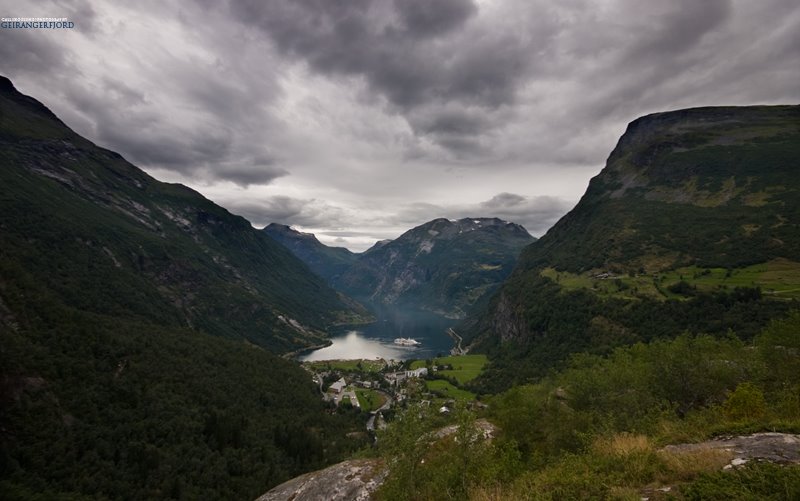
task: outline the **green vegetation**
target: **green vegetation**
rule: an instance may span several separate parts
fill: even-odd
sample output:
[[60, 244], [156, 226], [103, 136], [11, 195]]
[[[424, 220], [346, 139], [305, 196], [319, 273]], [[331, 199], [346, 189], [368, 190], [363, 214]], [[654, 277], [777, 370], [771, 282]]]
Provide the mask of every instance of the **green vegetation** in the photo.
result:
[[369, 412], [377, 409], [386, 403], [386, 397], [381, 393], [374, 390], [357, 388], [355, 391], [360, 407], [363, 412]]
[[591, 183], [580, 203], [551, 229], [546, 237], [525, 249], [520, 258], [520, 270], [549, 267], [574, 273], [597, 269], [623, 274], [642, 268], [648, 273], [694, 265], [701, 267], [739, 268], [781, 257], [796, 260], [800, 254], [800, 236], [796, 224], [800, 203], [797, 196], [796, 160], [800, 154], [800, 113], [797, 106], [698, 109], [643, 117], [633, 123], [612, 153], [605, 168]]
[[[750, 340], [772, 319], [785, 314], [795, 302], [764, 299], [759, 290], [738, 288], [707, 293], [700, 291], [687, 298], [654, 299], [643, 297], [633, 300], [616, 297], [603, 297], [589, 290], [564, 291], [556, 283], [531, 272], [528, 282], [510, 282], [499, 302], [510, 303], [513, 299], [529, 306], [523, 312], [501, 316], [501, 322], [526, 322], [527, 328], [503, 344], [497, 337], [484, 337], [480, 344], [489, 354], [491, 361], [478, 378], [469, 384], [473, 390], [483, 394], [497, 393], [514, 385], [534, 381], [546, 375], [550, 369], [562, 367], [572, 354], [584, 352], [599, 355], [607, 354], [619, 346], [673, 337], [684, 332], [725, 337], [732, 331], [743, 340]], [[500, 311], [507, 312], [508, 305]]]
[[800, 433], [800, 340], [800, 312], [794, 312], [784, 319], [774, 321], [748, 345], [735, 337], [684, 336], [616, 349], [609, 356], [574, 355], [566, 367], [534, 384], [518, 386], [490, 399], [487, 418], [499, 427], [499, 435], [491, 442], [482, 439], [473, 414], [461, 408], [454, 418], [458, 426], [453, 436], [430, 433], [446, 422], [415, 407], [401, 416], [379, 439], [379, 451], [398, 465], [381, 491], [383, 499], [441, 499], [443, 491], [458, 499], [638, 499], [667, 485], [675, 499], [795, 499], [800, 489], [800, 468], [755, 464], [730, 472], [719, 472], [733, 457], [731, 452], [699, 448], [694, 450], [662, 450], [665, 444], [700, 441], [714, 436], [756, 432], [764, 430]]
[[797, 160], [800, 156], [800, 106], [772, 106], [736, 108], [702, 108], [650, 115], [631, 123], [600, 174], [592, 180], [580, 202], [539, 240], [523, 249], [516, 269], [482, 314], [477, 314], [456, 328], [472, 346], [489, 354], [493, 364], [472, 385], [478, 392], [490, 393], [543, 376], [553, 367], [560, 367], [573, 352], [609, 353], [614, 347], [690, 332], [723, 336], [731, 329], [744, 339], [750, 339], [772, 319], [797, 306], [800, 290], [800, 179], [797, 175]]
[[372, 360], [362, 359], [360, 360], [333, 360], [325, 361], [303, 362], [304, 365], [315, 371], [337, 370], [347, 372], [377, 373], [385, 368], [385, 362], [381, 360]]
[[[378, 436], [379, 452], [391, 466], [391, 474], [378, 492], [377, 498], [381, 500], [417, 500], [468, 499], [476, 485], [495, 485], [499, 482], [509, 482], [520, 470], [520, 459], [516, 450], [507, 442], [499, 444], [487, 439], [476, 422], [474, 414], [459, 406], [453, 418], [445, 418], [437, 414], [435, 409], [428, 407], [412, 407], [407, 412], [401, 413], [393, 423]], [[453, 433], [443, 436], [437, 432], [443, 425], [453, 423], [457, 426]]]
[[[188, 330], [84, 312], [65, 306], [38, 285], [24, 282], [4, 283], [3, 294], [6, 307], [17, 313], [15, 328], [4, 325], [0, 364], [3, 368], [3, 412], [0, 421], [4, 434], [0, 464], [1, 490], [10, 498], [35, 498], [32, 492], [55, 498], [61, 493], [70, 498], [171, 498], [206, 499], [235, 497], [252, 499], [274, 485], [296, 475], [342, 459], [365, 442], [345, 438], [346, 434], [363, 428], [349, 417], [327, 414], [309, 375], [295, 364], [248, 345]], [[3, 277], [10, 277], [4, 264]]]
[[[550, 267], [543, 269], [540, 274], [556, 283], [565, 290], [589, 289], [600, 296], [632, 299], [639, 297], [663, 299], [684, 297], [694, 295], [696, 291], [711, 292], [722, 289], [732, 290], [738, 287], [760, 288], [766, 298], [789, 299], [800, 299], [800, 263], [782, 258], [778, 258], [768, 262], [735, 269], [715, 268], [686, 267], [665, 271], [652, 275], [622, 274], [599, 278], [604, 273], [597, 269], [578, 274], [555, 270]], [[687, 284], [682, 293], [672, 291], [681, 283]]]
[[[473, 380], [480, 374], [487, 362], [487, 356], [483, 354], [466, 355], [442, 357], [437, 357], [431, 361], [432, 365], [441, 366], [451, 366], [453, 369], [439, 370], [437, 374], [449, 378], [453, 378], [461, 385], [465, 384]], [[410, 364], [410, 369], [415, 369], [425, 367], [429, 362], [425, 360], [416, 360]]]
[[475, 394], [457, 387], [446, 380], [438, 379], [426, 380], [425, 383], [426, 389], [442, 398], [447, 399], [451, 398], [457, 400], [470, 401], [475, 399]]
[[731, 472], [713, 472], [705, 473], [693, 482], [680, 490], [680, 497], [687, 500], [701, 500], [716, 501], [739, 500], [757, 501], [766, 500], [791, 500], [800, 499], [800, 466], [781, 466], [765, 463], [757, 463]]

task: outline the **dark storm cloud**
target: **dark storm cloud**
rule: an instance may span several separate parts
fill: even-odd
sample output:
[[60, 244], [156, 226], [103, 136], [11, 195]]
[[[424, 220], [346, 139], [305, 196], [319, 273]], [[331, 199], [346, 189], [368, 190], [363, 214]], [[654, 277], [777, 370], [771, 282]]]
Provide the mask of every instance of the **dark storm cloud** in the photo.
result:
[[[96, 139], [102, 144], [109, 144], [125, 154], [128, 159], [140, 165], [157, 165], [167, 169], [189, 174], [200, 165], [221, 163], [229, 154], [232, 141], [231, 134], [225, 127], [187, 128], [181, 130], [165, 122], [162, 116], [145, 107], [146, 111], [138, 112], [138, 105], [147, 103], [144, 94], [129, 87], [121, 81], [106, 79], [99, 88], [88, 88], [80, 83], [68, 85], [64, 90], [64, 97], [92, 120]], [[98, 99], [98, 95], [104, 96], [104, 100]]]
[[247, 218], [255, 227], [262, 227], [274, 222], [291, 226], [310, 227], [335, 227], [344, 225], [343, 211], [339, 208], [314, 199], [300, 199], [281, 195], [266, 197], [256, 201], [242, 201], [232, 200], [226, 201], [225, 206], [233, 212]]
[[60, 32], [0, 30], [0, 73], [12, 78], [18, 88], [44, 102], [76, 131], [155, 173], [187, 182], [259, 224], [276, 221], [314, 229], [355, 232], [327, 237], [356, 240], [404, 229], [438, 217], [496, 216], [519, 223], [539, 235], [578, 198], [590, 177], [598, 172], [627, 122], [647, 113], [694, 106], [794, 102], [800, 101], [800, 6], [796, 0], [676, 0], [664, 3], [633, 0], [508, 0], [504, 1], [452, 0], [147, 0], [124, 6], [88, 0], [39, 0], [35, 12], [19, 12], [18, 1], [0, 0], [3, 15], [63, 15], [75, 20], [77, 29]]
[[[28, 30], [3, 30], [0, 34], [0, 71], [16, 80], [31, 80], [50, 91], [48, 103], [76, 130], [102, 145], [120, 152], [130, 161], [142, 167], [174, 172], [201, 183], [225, 180], [244, 186], [269, 183], [289, 172], [260, 137], [278, 127], [267, 108], [280, 91], [268, 59], [262, 58], [263, 65], [254, 66], [244, 55], [259, 52], [261, 42], [252, 39], [245, 47], [218, 43], [231, 41], [242, 43], [232, 31], [238, 23], [207, 17], [211, 24], [200, 24], [191, 31], [207, 45], [200, 47], [181, 39], [169, 30], [201, 15], [188, 5], [174, 13], [177, 17], [170, 27], [168, 14], [144, 24], [136, 16], [149, 16], [147, 8], [161, 7], [169, 11], [170, 4], [144, 4], [123, 14], [106, 9], [104, 19], [99, 20], [93, 4], [86, 0], [42, 1], [35, 12], [18, 13], [13, 15], [64, 16], [75, 22], [75, 30], [53, 33]], [[87, 44], [95, 53], [82, 61]], [[64, 43], [82, 36], [79, 44]], [[140, 36], [124, 39], [126, 33]], [[140, 54], [135, 49], [143, 47], [147, 50]], [[119, 45], [115, 44], [117, 38], [125, 40]], [[107, 65], [108, 71], [97, 71]]]
[[732, 0], [712, 0], [701, 2], [690, 0], [681, 0], [662, 4], [657, 9], [667, 8], [666, 12], [648, 12], [644, 5], [641, 19], [632, 16], [627, 27], [635, 36], [627, 39], [619, 48], [615, 56], [596, 72], [593, 78], [613, 81], [614, 85], [604, 87], [588, 109], [588, 118], [596, 120], [620, 111], [625, 111], [673, 79], [704, 71], [713, 55], [693, 52], [703, 40], [725, 25], [732, 13]]
[[51, 40], [40, 36], [35, 32], [27, 30], [16, 30], [11, 37], [7, 34], [8, 30], [4, 30], [0, 39], [0, 63], [5, 75], [13, 78], [15, 75], [26, 74], [44, 71], [53, 73], [66, 67], [65, 49]]
[[663, 57], [683, 53], [699, 43], [702, 38], [723, 24], [730, 17], [732, 10], [732, 0], [705, 0], [701, 2], [686, 0], [670, 3], [671, 10], [659, 18], [651, 25], [649, 30], [636, 42], [626, 56], [633, 59], [659, 60]]
[[425, 120], [424, 119], [416, 121], [418, 129], [427, 134], [456, 135], [460, 135], [473, 136], [481, 133], [488, 126], [486, 116], [475, 113], [469, 113], [468, 110], [453, 110], [435, 114]]
[[517, 223], [525, 227], [532, 235], [541, 236], [562, 216], [572, 207], [573, 203], [556, 197], [545, 196], [533, 197], [527, 197], [510, 193], [501, 193], [486, 201], [479, 204], [479, 214], [486, 214]]
[[[362, 77], [372, 91], [384, 97], [402, 113], [407, 114], [429, 106], [427, 123], [418, 124], [413, 118], [408, 121], [415, 130], [447, 148], [471, 148], [467, 142], [454, 140], [453, 135], [474, 136], [493, 126], [488, 120], [454, 123], [452, 111], [436, 107], [455, 102], [489, 111], [513, 103], [519, 81], [527, 70], [531, 49], [522, 38], [529, 39], [528, 34], [492, 30], [490, 26], [469, 26], [479, 10], [471, 1], [453, 0], [431, 2], [426, 0], [402, 1], [325, 1], [297, 2], [290, 0], [275, 0], [270, 2], [231, 2], [231, 11], [244, 23], [258, 28], [270, 37], [281, 51], [308, 63], [311, 68], [323, 74]], [[445, 138], [437, 135], [439, 127], [450, 127], [450, 134]]]
[[456, 28], [462, 24], [471, 16], [476, 13], [477, 9], [474, 3], [468, 0], [438, 0], [434, 2], [427, 0], [395, 0], [394, 5], [401, 18], [405, 31], [413, 36], [437, 36]]

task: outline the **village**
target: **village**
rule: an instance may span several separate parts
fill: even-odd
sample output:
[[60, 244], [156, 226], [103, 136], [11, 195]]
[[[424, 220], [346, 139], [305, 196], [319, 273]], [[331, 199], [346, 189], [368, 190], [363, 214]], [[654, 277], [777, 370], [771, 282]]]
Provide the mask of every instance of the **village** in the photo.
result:
[[453, 355], [433, 359], [400, 361], [379, 359], [369, 360], [338, 360], [307, 362], [302, 365], [310, 372], [321, 393], [321, 398], [330, 404], [332, 410], [349, 409], [369, 415], [366, 424], [367, 430], [371, 432], [384, 427], [393, 414], [395, 409], [405, 407], [412, 402], [435, 408], [439, 414], [450, 414], [457, 402], [469, 403], [474, 406], [482, 406], [474, 394], [464, 386], [479, 374], [487, 362], [485, 355]]

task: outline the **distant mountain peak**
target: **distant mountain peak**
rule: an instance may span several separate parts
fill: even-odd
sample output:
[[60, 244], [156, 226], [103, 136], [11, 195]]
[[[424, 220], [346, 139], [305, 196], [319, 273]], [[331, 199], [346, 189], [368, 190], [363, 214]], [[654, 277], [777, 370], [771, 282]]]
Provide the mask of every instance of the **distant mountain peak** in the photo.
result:
[[319, 242], [315, 234], [308, 232], [302, 232], [288, 225], [277, 223], [271, 223], [265, 227], [264, 230], [268, 230], [268, 233], [283, 233], [288, 235], [292, 235], [298, 238], [302, 238], [309, 239], [314, 241]]
[[284, 246], [307, 265], [312, 271], [330, 283], [338, 278], [356, 260], [356, 255], [344, 247], [329, 247], [320, 242], [314, 234], [302, 232], [283, 224], [271, 223], [262, 230], [268, 236]]
[[[11, 80], [4, 76], [0, 75], [0, 95], [9, 99], [31, 111], [41, 114], [51, 120], [55, 120], [59, 124], [64, 125], [62, 121], [48, 108], [44, 104], [33, 98], [23, 94], [18, 91]], [[72, 133], [71, 129], [69, 132]]]
[[496, 218], [471, 217], [454, 220], [443, 218], [436, 218], [407, 231], [395, 240], [377, 243], [359, 257], [356, 262], [336, 283], [341, 289], [355, 297], [386, 304], [398, 303], [430, 310], [440, 314], [460, 318], [504, 279], [511, 272], [520, 250], [535, 240], [522, 226]]

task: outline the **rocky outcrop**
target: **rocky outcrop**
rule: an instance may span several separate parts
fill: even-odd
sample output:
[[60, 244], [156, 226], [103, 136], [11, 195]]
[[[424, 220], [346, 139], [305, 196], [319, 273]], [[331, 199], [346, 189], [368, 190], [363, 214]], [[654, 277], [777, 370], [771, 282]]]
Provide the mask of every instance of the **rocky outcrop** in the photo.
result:
[[364, 501], [372, 499], [372, 495], [380, 486], [386, 477], [387, 470], [383, 462], [377, 459], [358, 459], [345, 461], [321, 470], [297, 477], [277, 486], [260, 497], [255, 501], [288, 501], [292, 500], [317, 501]]
[[527, 336], [527, 330], [524, 323], [518, 317], [514, 311], [514, 306], [506, 294], [501, 294], [495, 310], [495, 314], [493, 318], [493, 331], [499, 333], [502, 342], [506, 342], [514, 339], [518, 340], [523, 339]]
[[781, 464], [800, 464], [800, 435], [783, 433], [766, 432], [742, 436], [723, 437], [699, 443], [669, 445], [664, 448], [665, 452], [691, 453], [700, 450], [719, 450], [731, 452], [734, 456], [732, 460], [724, 469], [728, 469], [739, 466], [751, 461], [763, 461]]

